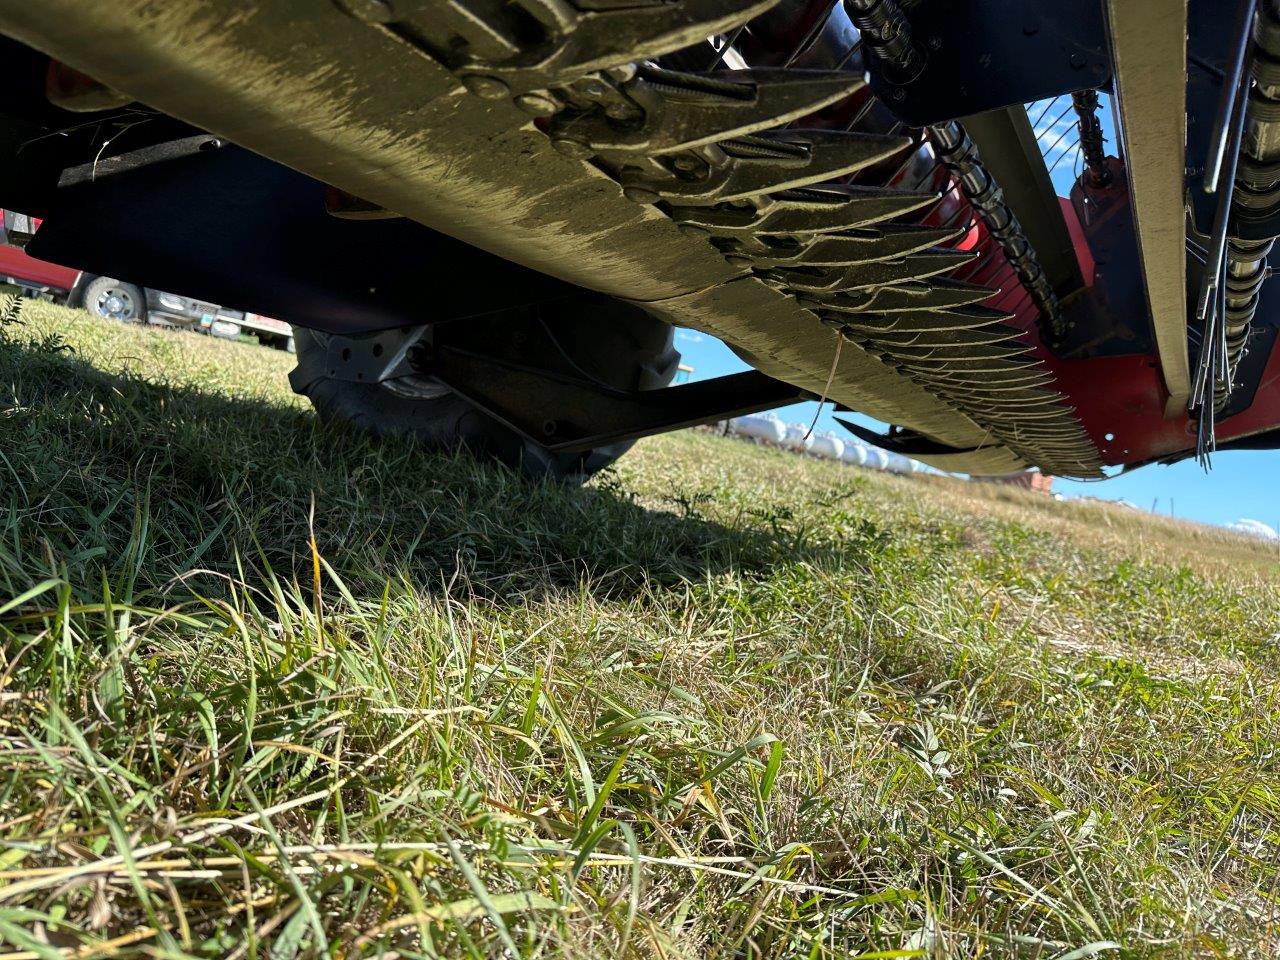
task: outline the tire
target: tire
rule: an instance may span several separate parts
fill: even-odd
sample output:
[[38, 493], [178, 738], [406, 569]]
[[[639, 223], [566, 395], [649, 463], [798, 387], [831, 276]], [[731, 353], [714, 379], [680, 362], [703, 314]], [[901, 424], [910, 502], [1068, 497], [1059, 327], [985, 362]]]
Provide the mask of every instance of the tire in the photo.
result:
[[146, 318], [146, 303], [145, 294], [138, 286], [117, 280], [110, 277], [98, 276], [85, 285], [82, 296], [82, 304], [86, 310], [96, 315], [125, 322], [144, 322]]
[[[366, 384], [327, 377], [327, 335], [295, 327], [294, 333], [298, 362], [289, 379], [295, 392], [309, 397], [321, 418], [345, 421], [378, 436], [409, 434], [436, 451], [463, 448], [482, 458], [493, 459], [529, 477], [581, 482], [613, 463], [632, 446], [632, 440], [580, 453], [553, 453], [500, 424], [433, 379], [413, 377], [382, 384]], [[637, 308], [599, 296], [551, 308], [526, 307], [552, 330], [563, 351], [585, 372], [615, 388], [644, 390], [665, 387], [674, 378], [680, 358], [673, 344], [673, 328]], [[555, 410], [544, 410], [547, 419], [556, 419]], [[538, 409], [538, 397], [529, 397], [530, 406]]]

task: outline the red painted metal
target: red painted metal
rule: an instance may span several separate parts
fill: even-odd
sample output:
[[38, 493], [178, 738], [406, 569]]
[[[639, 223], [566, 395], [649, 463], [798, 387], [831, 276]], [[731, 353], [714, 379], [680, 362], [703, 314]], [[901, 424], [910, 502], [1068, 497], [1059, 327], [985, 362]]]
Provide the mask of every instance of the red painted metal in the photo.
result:
[[[79, 270], [37, 259], [26, 254], [22, 248], [9, 244], [0, 244], [0, 276], [6, 277], [25, 282], [35, 287], [46, 287], [65, 295], [73, 288], [80, 274]], [[40, 220], [36, 220], [35, 225], [38, 230]], [[4, 216], [4, 211], [0, 209], [0, 217]]]
[[[954, 278], [998, 289], [985, 305], [1011, 313], [1010, 324], [1024, 331], [1026, 341], [1057, 380], [1055, 386], [1065, 397], [1109, 466], [1135, 465], [1195, 451], [1195, 426], [1184, 410], [1165, 420], [1166, 393], [1155, 354], [1064, 359], [1052, 355], [1041, 343], [1038, 326], [1039, 312], [981, 218], [975, 218], [971, 228], [954, 244], [960, 249], [981, 251], [981, 259], [954, 272]], [[1280, 427], [1280, 349], [1273, 350], [1251, 407], [1218, 423], [1215, 434], [1220, 442]], [[1086, 284], [1093, 284], [1097, 269], [1075, 206], [1066, 198], [1059, 199]], [[922, 220], [927, 223], [963, 223], [973, 210], [954, 184], [944, 183], [945, 193]]]
[[[1057, 358], [1041, 345], [1037, 327], [1038, 313], [998, 248], [991, 251], [991, 256], [1004, 264], [990, 275], [997, 277], [1003, 289], [989, 304], [1015, 313], [1011, 323], [1026, 331], [1026, 340], [1035, 346], [1037, 357], [1055, 374], [1056, 388], [1064, 394], [1109, 467], [1135, 465], [1192, 452], [1195, 448], [1195, 424], [1184, 410], [1166, 420], [1165, 408], [1168, 397], [1156, 354], [1071, 359]], [[1280, 350], [1275, 350], [1270, 357], [1253, 402], [1248, 409], [1217, 423], [1216, 434], [1219, 443], [1280, 426]], [[1070, 200], [1059, 198], [1085, 281], [1092, 282], [1096, 267], [1075, 207]]]

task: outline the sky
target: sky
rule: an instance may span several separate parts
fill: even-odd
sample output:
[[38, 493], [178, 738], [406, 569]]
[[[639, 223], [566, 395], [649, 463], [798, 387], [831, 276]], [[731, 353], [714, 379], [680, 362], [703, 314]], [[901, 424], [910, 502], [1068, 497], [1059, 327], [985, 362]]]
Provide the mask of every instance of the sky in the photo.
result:
[[[1171, 466], [1151, 465], [1101, 481], [1085, 482], [1055, 478], [1054, 489], [1064, 495], [1126, 501], [1137, 507], [1210, 524], [1225, 525], [1244, 519], [1255, 519], [1280, 530], [1280, 498], [1275, 493], [1280, 472], [1280, 451], [1228, 451], [1215, 453], [1208, 473], [1191, 458]], [[1066, 97], [1061, 105], [1033, 104], [1028, 109], [1060, 195], [1066, 195], [1079, 169], [1073, 131], [1075, 116]], [[691, 379], [698, 380], [748, 369], [725, 345], [711, 336], [690, 330], [678, 330], [676, 338], [686, 364], [695, 368]], [[788, 422], [809, 424], [818, 405], [810, 402], [783, 407], [776, 412]], [[830, 404], [825, 404], [819, 416], [817, 430], [831, 430], [844, 438], [850, 435], [834, 421]], [[1114, 138], [1114, 125], [1105, 96], [1100, 117], [1109, 146]], [[883, 430], [883, 425], [864, 417], [852, 418], [863, 424]]]

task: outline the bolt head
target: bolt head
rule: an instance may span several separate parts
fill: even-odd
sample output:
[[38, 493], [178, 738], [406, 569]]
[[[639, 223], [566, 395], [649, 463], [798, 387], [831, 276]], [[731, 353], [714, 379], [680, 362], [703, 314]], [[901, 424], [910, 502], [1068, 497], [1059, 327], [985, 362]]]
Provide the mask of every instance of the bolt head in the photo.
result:
[[623, 190], [624, 196], [631, 201], [642, 204], [656, 204], [660, 199], [659, 194], [652, 190], [641, 186], [626, 186]]
[[540, 93], [527, 93], [515, 98], [515, 105], [526, 113], [535, 117], [544, 118], [552, 116], [559, 111], [560, 107], [559, 103], [548, 95]]
[[468, 92], [483, 99], [492, 100], [499, 100], [505, 98], [510, 92], [505, 82], [497, 78], [476, 74], [471, 74], [462, 78], [462, 84]]
[[592, 148], [587, 144], [580, 141], [567, 138], [552, 139], [552, 145], [555, 150], [562, 155], [574, 159], [586, 159], [594, 154]]
[[607, 117], [614, 120], [627, 120], [635, 118], [638, 114], [637, 110], [628, 104], [623, 102], [616, 102], [608, 106], [605, 111]]

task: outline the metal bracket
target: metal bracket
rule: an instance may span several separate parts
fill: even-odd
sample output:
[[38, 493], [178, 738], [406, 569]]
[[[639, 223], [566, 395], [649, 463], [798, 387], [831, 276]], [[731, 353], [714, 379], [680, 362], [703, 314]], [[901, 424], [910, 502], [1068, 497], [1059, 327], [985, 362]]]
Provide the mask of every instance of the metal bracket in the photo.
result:
[[362, 336], [329, 336], [326, 358], [326, 370], [329, 378], [356, 382], [377, 383], [412, 375], [416, 372], [408, 360], [410, 351], [425, 337], [429, 342], [431, 326], [393, 329]]
[[890, 452], [914, 458], [932, 456], [975, 452], [978, 448], [960, 449], [941, 444], [911, 432], [904, 432], [900, 434], [882, 434], [863, 427], [851, 421], [837, 417], [835, 421], [852, 433], [859, 440]]
[[1103, 87], [1112, 75], [1101, 6], [1098, 2], [1063, 2], [1059, 0], [952, 0], [946, 3], [901, 4], [922, 61], [912, 75], [895, 77], [879, 57], [869, 59], [871, 83], [878, 97], [899, 119], [911, 126], [924, 126], [985, 111], [1045, 99], [1079, 89]]
[[645, 436], [744, 415], [811, 398], [809, 392], [754, 371], [653, 390], [623, 390], [594, 379], [562, 351], [545, 322], [503, 316], [386, 331], [359, 337], [330, 336], [325, 367], [330, 378], [367, 383], [383, 383], [411, 376], [429, 378], [445, 386], [515, 432], [553, 452], [581, 452]]

